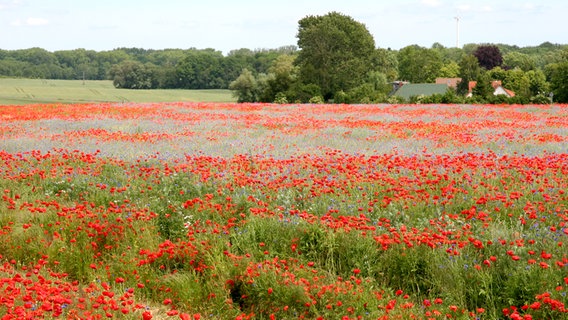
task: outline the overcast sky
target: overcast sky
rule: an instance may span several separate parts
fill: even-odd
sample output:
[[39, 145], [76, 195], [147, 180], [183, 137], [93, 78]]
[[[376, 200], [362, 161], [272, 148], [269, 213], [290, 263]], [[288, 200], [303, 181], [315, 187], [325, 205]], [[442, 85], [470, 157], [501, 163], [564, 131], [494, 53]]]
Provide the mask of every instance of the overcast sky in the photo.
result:
[[546, 41], [568, 45], [568, 28], [565, 21], [568, 17], [568, 0], [466, 0], [460, 1], [438, 0], [282, 0], [278, 1], [262, 0], [11, 0], [0, 0], [0, 49], [10, 50], [39, 47], [52, 51], [82, 48], [99, 51], [110, 50], [119, 47], [135, 47], [147, 49], [182, 48], [212, 48], [225, 52], [240, 48], [275, 48], [286, 45], [296, 45], [297, 21], [308, 15], [323, 15], [332, 11], [341, 12], [364, 24], [374, 37], [377, 47], [397, 49], [413, 44], [429, 47], [436, 41], [447, 47], [456, 46], [457, 24], [455, 17], [459, 17], [459, 45], [470, 43], [502, 43], [521, 46], [538, 45]]

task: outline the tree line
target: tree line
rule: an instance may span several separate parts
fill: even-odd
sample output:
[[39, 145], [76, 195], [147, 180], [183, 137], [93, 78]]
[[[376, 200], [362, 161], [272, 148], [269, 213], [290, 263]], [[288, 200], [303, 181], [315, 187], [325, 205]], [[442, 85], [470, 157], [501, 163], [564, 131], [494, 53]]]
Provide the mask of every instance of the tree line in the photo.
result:
[[113, 80], [115, 86], [119, 88], [142, 89], [171, 88], [200, 89], [227, 89], [231, 81], [235, 80], [245, 68], [253, 71], [257, 74], [266, 73], [276, 58], [284, 54], [293, 54], [298, 49], [294, 46], [285, 46], [280, 48], [251, 50], [245, 48], [231, 51], [226, 55], [214, 49], [177, 49], [149, 50], [138, 48], [119, 48], [108, 51], [97, 51], [81, 49], [56, 51], [51, 52], [41, 48], [33, 48], [17, 50], [0, 50], [0, 77], [76, 80]]
[[[338, 12], [332, 12], [321, 16], [307, 16], [298, 22], [297, 46], [287, 46], [275, 49], [240, 49], [231, 51], [226, 55], [214, 49], [178, 49], [148, 50], [137, 48], [122, 48], [99, 52], [82, 49], [50, 52], [40, 48], [17, 50], [0, 50], [0, 76], [51, 79], [63, 79], [112, 80], [117, 88], [145, 89], [162, 88], [207, 89], [232, 89], [239, 102], [325, 102], [348, 103], [405, 102], [392, 95], [392, 82], [398, 80], [414, 83], [432, 83], [438, 77], [462, 79], [456, 90], [449, 90], [446, 94], [426, 97], [412, 97], [410, 102], [541, 103], [551, 100], [568, 103], [568, 46], [545, 42], [537, 46], [521, 47], [503, 44], [467, 44], [460, 48], [445, 47], [437, 42], [428, 48], [412, 44], [398, 50], [379, 48], [364, 24]], [[517, 93], [514, 99], [492, 96], [491, 80], [500, 80], [504, 87]], [[469, 92], [469, 81], [477, 81], [471, 98], [464, 98]]]

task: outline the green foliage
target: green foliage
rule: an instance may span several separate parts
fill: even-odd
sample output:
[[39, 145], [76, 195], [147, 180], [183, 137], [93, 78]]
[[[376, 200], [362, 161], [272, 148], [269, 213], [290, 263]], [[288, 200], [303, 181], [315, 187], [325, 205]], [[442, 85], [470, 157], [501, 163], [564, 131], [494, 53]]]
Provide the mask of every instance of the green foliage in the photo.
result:
[[489, 74], [491, 79], [493, 80], [497, 80], [504, 81], [507, 75], [507, 71], [503, 69], [500, 67], [496, 67], [491, 70], [488, 71]]
[[486, 99], [493, 95], [494, 89], [491, 83], [492, 81], [488, 72], [482, 69], [478, 77], [476, 82], [476, 86], [473, 88], [472, 93], [473, 95], [481, 97], [482, 99]]
[[441, 67], [438, 75], [439, 77], [448, 78], [454, 78], [459, 76], [460, 71], [460, 67], [458, 63], [454, 61], [449, 61], [451, 62], [446, 63]]
[[395, 51], [379, 48], [375, 50], [375, 51], [372, 57], [372, 66], [374, 67], [374, 71], [384, 74], [388, 83], [398, 79], [398, 67], [399, 63], [397, 58], [397, 54]]
[[311, 104], [324, 104], [325, 102], [324, 98], [323, 97], [318, 95], [319, 96], [314, 96], [310, 98], [308, 102]]
[[296, 64], [299, 68], [301, 82], [305, 84], [316, 84], [320, 89], [325, 100], [329, 99], [338, 91], [342, 90], [346, 91], [361, 84], [366, 73], [369, 68], [375, 49], [374, 39], [365, 26], [348, 16], [335, 12], [322, 16], [307, 16], [299, 21], [298, 45], [301, 49], [296, 60]]
[[[377, 90], [373, 83], [365, 83], [349, 91], [346, 95], [346, 100], [350, 103], [375, 103], [381, 101], [386, 95], [383, 90]], [[346, 103], [346, 101], [343, 102]]]
[[442, 60], [437, 50], [424, 48], [416, 45], [412, 45], [401, 49], [398, 54], [399, 68], [399, 78], [413, 83], [433, 83], [440, 73], [440, 70], [442, 66]]
[[531, 83], [529, 78], [526, 73], [519, 69], [514, 69], [506, 71], [506, 76], [503, 82], [503, 87], [504, 87], [515, 92], [516, 96], [529, 99], [531, 95]]
[[149, 89], [153, 88], [151, 71], [146, 66], [139, 62], [128, 60], [113, 66], [110, 71], [110, 75], [113, 80], [113, 84], [116, 88], [135, 89]]
[[207, 50], [190, 50], [185, 56], [176, 66], [176, 73], [179, 80], [178, 84], [180, 88], [191, 89], [212, 89], [227, 88], [227, 81], [223, 75], [223, 56], [221, 52], [209, 49]]
[[[436, 77], [460, 77], [464, 71], [459, 67], [465, 56], [475, 54], [483, 68], [490, 71], [491, 79], [514, 83], [515, 91], [525, 100], [553, 90], [564, 101], [561, 64], [566, 60], [566, 46], [547, 42], [537, 46], [521, 47], [502, 44], [467, 44], [460, 48], [447, 48], [436, 42], [429, 49], [416, 46], [409, 46], [398, 51], [387, 49], [375, 49], [374, 40], [364, 25], [343, 14], [333, 12], [323, 16], [309, 16], [299, 21], [298, 43], [303, 49], [299, 52], [295, 46], [286, 46], [275, 49], [262, 49], [252, 50], [244, 48], [230, 51], [226, 56], [213, 49], [178, 49], [148, 50], [140, 48], [118, 48], [113, 50], [97, 52], [92, 50], [79, 49], [50, 52], [40, 48], [16, 50], [0, 50], [0, 76], [25, 78], [95, 80], [113, 79], [118, 88], [161, 88], [225, 89], [246, 69], [251, 71], [257, 82], [255, 101], [268, 102], [276, 101], [277, 94], [286, 95], [286, 101], [308, 102], [315, 95], [307, 94], [304, 86], [315, 84], [326, 101], [334, 100], [354, 103], [384, 101], [388, 91], [376, 88], [367, 96], [361, 96], [373, 72], [383, 74], [389, 82], [401, 79], [417, 83], [433, 82]], [[522, 76], [516, 75], [507, 80], [507, 71], [516, 69], [524, 71], [529, 80], [528, 90]], [[457, 91], [465, 96], [467, 90], [465, 81]], [[122, 96], [106, 100], [127, 101]], [[555, 85], [551, 84], [553, 73]], [[469, 77], [468, 81], [477, 79]]]
[[259, 101], [266, 102], [271, 102], [276, 101], [278, 94], [286, 96], [286, 94], [297, 80], [298, 68], [293, 65], [296, 56], [286, 55], [279, 55], [273, 62], [270, 68], [263, 88], [259, 88], [260, 94]]
[[257, 101], [257, 84], [256, 80], [251, 71], [244, 69], [237, 79], [230, 83], [229, 89], [233, 91], [233, 95], [237, 98], [238, 102], [253, 102]]
[[316, 84], [304, 84], [298, 81], [291, 87], [287, 95], [291, 101], [297, 102], [296, 101], [305, 103], [310, 101], [314, 97], [318, 96], [322, 96], [321, 92], [321, 88]]
[[550, 82], [550, 86], [554, 95], [554, 101], [561, 102], [568, 102], [568, 86], [566, 85], [568, 82], [568, 50], [563, 51], [563, 61], [549, 65], [546, 70], [547, 76]]
[[550, 84], [546, 81], [546, 77], [543, 71], [536, 69], [538, 70], [531, 70], [524, 74], [528, 77], [529, 83], [530, 96], [535, 97], [539, 95], [544, 95], [550, 93]]
[[459, 66], [460, 70], [459, 76], [462, 80], [459, 83], [457, 87], [457, 93], [460, 95], [467, 95], [469, 88], [469, 81], [476, 81], [479, 76], [480, 72], [480, 67], [478, 61], [476, 57], [472, 55], [468, 55], [461, 59]]
[[530, 55], [518, 52], [511, 52], [503, 55], [503, 64], [506, 68], [511, 69], [519, 68], [524, 71], [534, 70], [536, 67], [536, 63], [534, 58]]
[[455, 90], [449, 87], [445, 94], [435, 94], [428, 96], [415, 96], [411, 97], [410, 102], [412, 103], [435, 104], [453, 104], [464, 103], [464, 97], [457, 95]]
[[289, 103], [288, 98], [287, 100], [286, 94], [282, 92], [278, 92], [275, 96], [274, 104], [275, 103], [281, 104], [285, 104]]
[[386, 251], [381, 258], [381, 262], [378, 266], [382, 281], [389, 287], [398, 287], [405, 292], [424, 298], [430, 296], [435, 296], [440, 294], [443, 288], [436, 286], [435, 272], [434, 268], [436, 268], [435, 264], [433, 260], [437, 254], [427, 246], [420, 246], [413, 248], [406, 248], [403, 246], [398, 246], [397, 248], [393, 248]]

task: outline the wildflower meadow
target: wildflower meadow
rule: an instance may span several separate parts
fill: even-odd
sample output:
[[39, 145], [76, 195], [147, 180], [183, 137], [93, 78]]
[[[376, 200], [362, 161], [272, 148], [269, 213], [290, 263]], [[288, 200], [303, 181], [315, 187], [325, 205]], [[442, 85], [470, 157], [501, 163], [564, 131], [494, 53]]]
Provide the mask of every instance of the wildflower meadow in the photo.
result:
[[544, 319], [567, 319], [568, 311], [568, 105], [304, 105], [205, 103], [100, 104], [0, 106], [0, 319]]

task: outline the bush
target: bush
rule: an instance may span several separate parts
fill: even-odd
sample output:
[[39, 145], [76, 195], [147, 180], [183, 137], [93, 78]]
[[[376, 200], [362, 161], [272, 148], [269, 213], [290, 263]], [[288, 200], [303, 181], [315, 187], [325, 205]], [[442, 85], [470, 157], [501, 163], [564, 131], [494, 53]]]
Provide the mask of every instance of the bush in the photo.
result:
[[351, 103], [351, 99], [349, 95], [345, 92], [342, 90], [337, 92], [336, 92], [334, 96], [334, 103], [345, 104], [349, 104]]
[[325, 103], [324, 98], [320, 95], [316, 96], [315, 96], [309, 99], [309, 103], [314, 104], [323, 104]]
[[551, 104], [551, 99], [546, 95], [542, 94], [538, 94], [530, 99], [530, 102], [533, 104]]
[[290, 102], [287, 99], [286, 94], [282, 92], [278, 92], [275, 97], [274, 103], [281, 104], [286, 104]]

